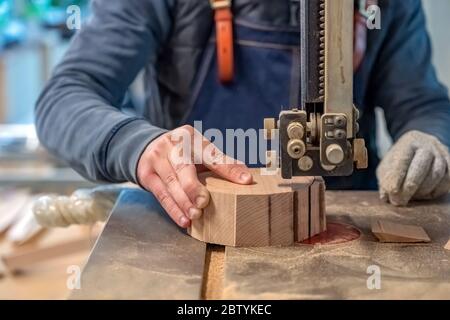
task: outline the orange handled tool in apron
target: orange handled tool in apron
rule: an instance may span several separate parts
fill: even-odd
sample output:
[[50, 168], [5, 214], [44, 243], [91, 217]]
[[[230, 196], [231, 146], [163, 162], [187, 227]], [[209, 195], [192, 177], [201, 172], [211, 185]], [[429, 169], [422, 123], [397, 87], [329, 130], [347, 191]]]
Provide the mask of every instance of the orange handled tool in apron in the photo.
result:
[[[210, 0], [211, 7], [214, 11], [214, 17], [216, 29], [216, 44], [218, 64], [218, 69], [219, 79], [221, 83], [227, 83], [232, 81], [234, 76], [234, 51], [233, 28], [232, 0]], [[375, 5], [379, 2], [376, 0], [359, 0], [355, 2], [356, 6], [354, 17], [355, 30], [354, 35], [354, 70], [356, 71], [361, 64], [365, 54], [367, 43], [367, 27], [366, 25], [367, 17], [364, 13], [370, 5]]]
[[215, 13], [214, 18], [216, 26], [216, 38], [218, 62], [219, 80], [223, 83], [231, 82], [233, 80], [234, 72], [234, 53], [233, 30], [233, 16], [231, 6], [233, 1], [229, 0], [210, 0], [211, 6]]

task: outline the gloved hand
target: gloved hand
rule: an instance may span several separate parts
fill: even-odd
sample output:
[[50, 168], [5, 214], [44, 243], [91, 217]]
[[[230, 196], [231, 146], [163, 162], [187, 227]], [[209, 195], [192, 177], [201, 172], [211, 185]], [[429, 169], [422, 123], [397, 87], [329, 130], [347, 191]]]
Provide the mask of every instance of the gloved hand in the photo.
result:
[[380, 190], [380, 196], [382, 200], [388, 201], [394, 205], [399, 206], [407, 205], [410, 200], [425, 200], [438, 198], [449, 192], [450, 188], [450, 154], [448, 148], [444, 145], [434, 136], [417, 131], [411, 131], [404, 134], [394, 145], [386, 155], [377, 169], [377, 174]]

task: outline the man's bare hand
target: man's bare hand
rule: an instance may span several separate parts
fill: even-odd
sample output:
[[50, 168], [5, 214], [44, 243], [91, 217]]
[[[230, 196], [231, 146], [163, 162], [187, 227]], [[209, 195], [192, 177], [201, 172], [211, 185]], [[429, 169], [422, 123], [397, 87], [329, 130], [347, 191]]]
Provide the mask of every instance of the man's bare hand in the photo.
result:
[[[137, 173], [139, 183], [146, 189], [154, 194], [162, 206], [176, 223], [183, 228], [189, 227], [191, 220], [201, 218], [202, 210], [208, 205], [210, 196], [208, 190], [198, 181], [197, 172], [203, 166], [230, 181], [240, 184], [251, 184], [253, 180], [251, 173], [245, 165], [225, 155], [191, 126], [184, 126], [164, 134], [150, 143], [139, 159]], [[194, 141], [198, 141], [197, 145]]]

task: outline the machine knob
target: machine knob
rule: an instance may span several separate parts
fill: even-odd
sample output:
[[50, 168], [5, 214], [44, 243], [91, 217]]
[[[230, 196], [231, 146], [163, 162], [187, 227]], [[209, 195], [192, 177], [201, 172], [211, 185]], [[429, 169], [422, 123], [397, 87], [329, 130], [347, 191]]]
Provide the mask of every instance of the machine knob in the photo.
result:
[[306, 172], [311, 170], [314, 164], [312, 158], [308, 156], [304, 156], [298, 160], [298, 166], [300, 170]]
[[330, 144], [326, 149], [326, 155], [329, 162], [335, 165], [337, 165], [343, 162], [345, 157], [345, 155], [344, 151], [340, 145], [336, 144]]
[[291, 139], [288, 143], [287, 147], [287, 151], [290, 157], [294, 159], [299, 159], [305, 155], [306, 151], [306, 147], [303, 141], [298, 139]]
[[293, 122], [288, 125], [287, 132], [290, 139], [299, 139], [299, 140], [303, 139], [305, 130], [302, 124], [298, 122]]

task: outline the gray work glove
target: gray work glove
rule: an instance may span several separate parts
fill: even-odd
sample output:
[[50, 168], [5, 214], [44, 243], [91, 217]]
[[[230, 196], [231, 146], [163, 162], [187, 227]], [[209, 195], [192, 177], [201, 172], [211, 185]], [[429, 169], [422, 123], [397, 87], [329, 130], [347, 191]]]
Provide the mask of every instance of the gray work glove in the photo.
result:
[[404, 134], [394, 145], [386, 155], [377, 169], [377, 174], [380, 190], [380, 196], [382, 200], [388, 201], [394, 205], [399, 206], [406, 206], [410, 200], [425, 200], [434, 199], [444, 195], [450, 191], [450, 154], [448, 148], [444, 145], [434, 136], [417, 131], [411, 131]]

